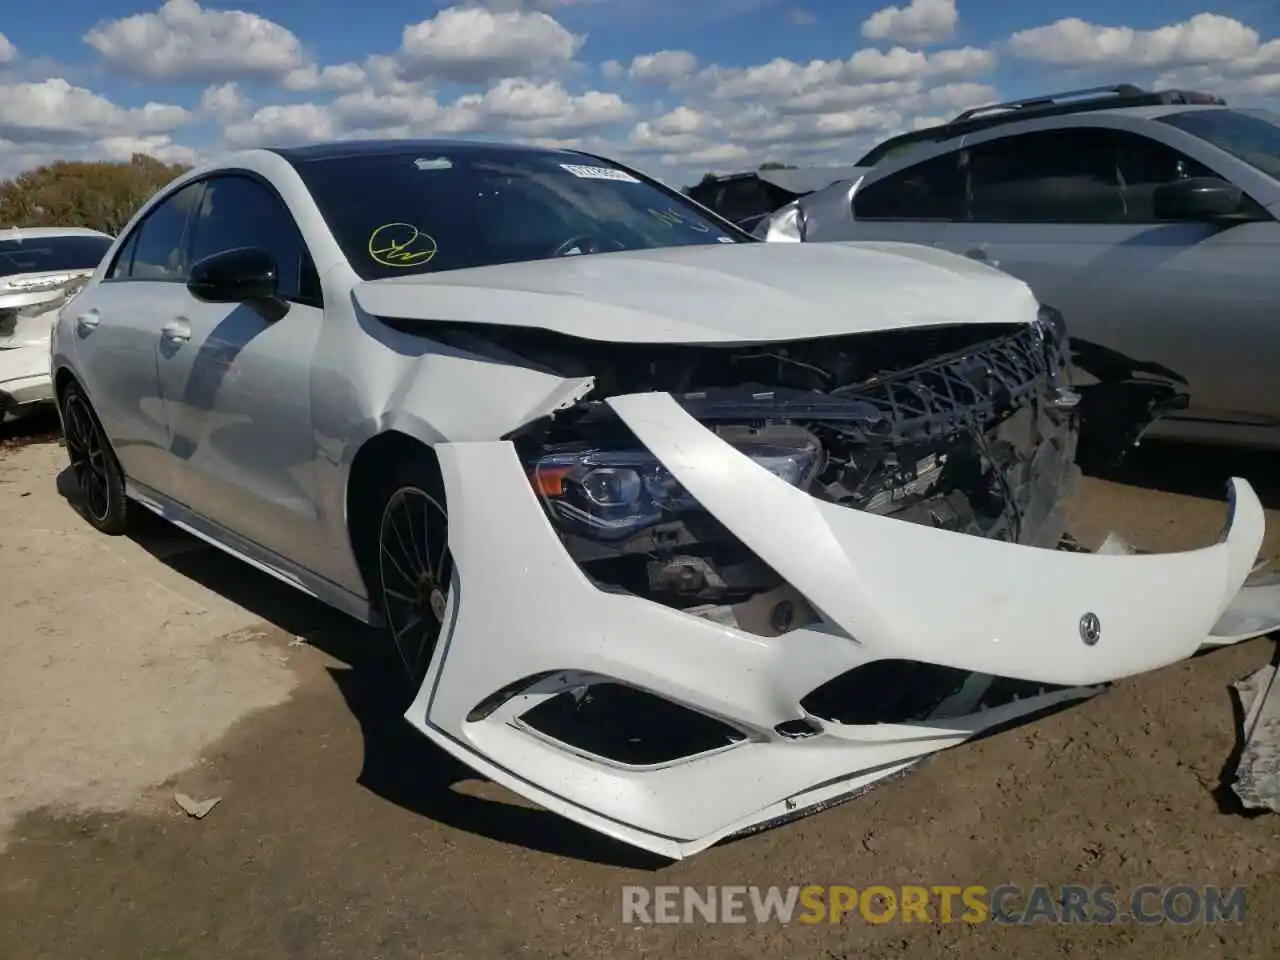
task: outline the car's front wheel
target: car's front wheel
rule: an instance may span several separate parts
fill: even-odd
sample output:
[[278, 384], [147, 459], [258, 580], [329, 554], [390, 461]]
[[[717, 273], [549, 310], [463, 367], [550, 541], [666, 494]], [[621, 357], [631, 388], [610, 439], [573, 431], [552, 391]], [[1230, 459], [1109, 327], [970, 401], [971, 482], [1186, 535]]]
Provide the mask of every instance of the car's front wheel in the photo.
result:
[[454, 567], [448, 545], [448, 519], [442, 492], [425, 472], [415, 475], [411, 472], [393, 484], [384, 504], [378, 528], [377, 567], [379, 598], [388, 633], [414, 695], [424, 680], [443, 626]]
[[112, 535], [123, 534], [129, 526], [130, 508], [125, 492], [124, 476], [99, 420], [78, 385], [72, 383], [60, 394], [59, 403], [70, 467], [76, 484], [76, 508], [99, 531]]

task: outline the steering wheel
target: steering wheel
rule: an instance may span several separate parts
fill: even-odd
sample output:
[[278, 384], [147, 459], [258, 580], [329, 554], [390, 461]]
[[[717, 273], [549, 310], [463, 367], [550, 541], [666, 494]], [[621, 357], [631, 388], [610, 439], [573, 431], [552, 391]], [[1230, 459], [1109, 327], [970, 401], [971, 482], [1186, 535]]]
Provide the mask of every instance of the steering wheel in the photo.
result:
[[579, 252], [585, 254], [599, 252], [600, 248], [599, 238], [591, 235], [582, 234], [572, 236], [558, 245], [551, 254], [551, 258], [567, 256], [576, 247], [581, 248]]

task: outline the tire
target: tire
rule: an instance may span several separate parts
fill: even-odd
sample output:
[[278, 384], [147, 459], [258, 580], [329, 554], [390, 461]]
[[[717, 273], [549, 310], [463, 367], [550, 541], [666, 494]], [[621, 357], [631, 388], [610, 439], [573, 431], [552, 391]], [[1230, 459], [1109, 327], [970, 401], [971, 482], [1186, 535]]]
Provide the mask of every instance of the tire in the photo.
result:
[[91, 405], [77, 384], [71, 382], [62, 393], [58, 401], [63, 425], [66, 448], [77, 491], [75, 502], [76, 509], [96, 530], [109, 535], [122, 535], [129, 529], [132, 516], [131, 504], [125, 493], [124, 475], [103, 428]]
[[375, 532], [370, 541], [374, 555], [369, 566], [376, 581], [372, 586], [391, 649], [391, 654], [400, 667], [411, 697], [415, 696], [424, 681], [442, 630], [453, 573], [453, 563], [448, 547], [448, 520], [442, 483], [434, 465], [425, 458], [416, 458], [396, 471], [385, 486], [375, 514]]

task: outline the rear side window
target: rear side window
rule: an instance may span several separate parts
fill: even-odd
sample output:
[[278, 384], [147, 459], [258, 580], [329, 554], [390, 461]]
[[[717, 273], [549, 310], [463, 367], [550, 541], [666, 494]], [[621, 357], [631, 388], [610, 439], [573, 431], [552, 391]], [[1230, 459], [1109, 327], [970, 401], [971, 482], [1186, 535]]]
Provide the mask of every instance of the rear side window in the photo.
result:
[[192, 220], [190, 227], [189, 262], [195, 263], [208, 256], [234, 248], [253, 246], [265, 249], [273, 255], [278, 265], [280, 295], [288, 299], [305, 302], [319, 302], [320, 296], [319, 281], [300, 232], [283, 201], [261, 182], [245, 175], [228, 175], [213, 178], [205, 182], [205, 189], [198, 213]]
[[859, 189], [852, 200], [854, 218], [858, 220], [950, 220], [958, 213], [961, 197], [961, 184], [955, 151], [914, 165]]
[[[112, 269], [111, 276], [120, 279], [180, 282], [185, 280], [187, 263], [183, 252], [186, 226], [190, 214], [199, 202], [203, 184], [193, 183], [184, 187], [158, 204], [135, 229], [134, 234], [126, 242]], [[127, 273], [123, 269], [125, 254], [130, 254]]]

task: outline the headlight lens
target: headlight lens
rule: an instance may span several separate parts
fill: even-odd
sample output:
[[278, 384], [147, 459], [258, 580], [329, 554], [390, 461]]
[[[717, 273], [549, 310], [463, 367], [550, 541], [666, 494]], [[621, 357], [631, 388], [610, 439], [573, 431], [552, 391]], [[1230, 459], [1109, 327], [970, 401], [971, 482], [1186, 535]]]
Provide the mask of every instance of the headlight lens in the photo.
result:
[[[600, 540], [615, 540], [629, 537], [646, 528], [702, 508], [659, 461], [645, 450], [596, 450], [547, 454], [528, 463], [529, 480], [551, 517], [562, 530]], [[733, 443], [738, 450], [791, 485], [807, 486], [820, 462], [821, 448], [814, 439], [796, 445], [745, 440]]]
[[762, 221], [756, 232], [763, 239], [769, 242], [803, 242], [803, 233], [799, 203], [794, 201], [776, 210]]
[[1042, 338], [1054, 343], [1061, 345], [1065, 343], [1067, 335], [1065, 319], [1060, 311], [1049, 305], [1041, 305], [1038, 311], [1036, 324]]

